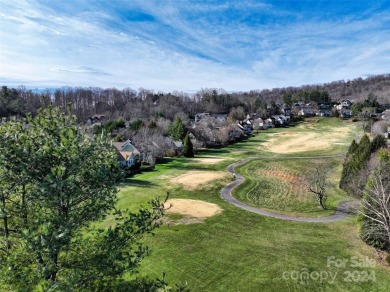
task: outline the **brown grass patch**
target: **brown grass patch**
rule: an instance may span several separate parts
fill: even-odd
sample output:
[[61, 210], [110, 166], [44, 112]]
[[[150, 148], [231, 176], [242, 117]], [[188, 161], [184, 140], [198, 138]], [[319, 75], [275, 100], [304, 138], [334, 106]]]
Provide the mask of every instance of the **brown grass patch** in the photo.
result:
[[210, 165], [215, 164], [216, 164], [223, 161], [228, 160], [228, 158], [208, 157], [210, 158], [199, 158], [193, 159], [191, 160], [199, 163], [204, 164]]
[[222, 178], [226, 176], [226, 173], [222, 172], [210, 171], [190, 171], [178, 176], [171, 179], [171, 182], [175, 184], [179, 183], [189, 189], [196, 189], [202, 184], [218, 179]]
[[169, 225], [182, 224], [186, 224], [201, 223], [204, 219], [215, 215], [221, 212], [223, 210], [216, 204], [215, 204], [199, 200], [185, 199], [169, 199], [164, 205], [165, 213], [170, 214], [179, 214], [185, 216], [178, 220], [171, 220], [167, 219], [165, 223]]
[[340, 128], [336, 130], [331, 132], [327, 132], [319, 133], [321, 132], [298, 133], [283, 132], [272, 135], [273, 137], [268, 141], [261, 145], [271, 152], [280, 153], [288, 153], [301, 152], [326, 149], [332, 147], [336, 143], [342, 141], [343, 137], [348, 134], [349, 130], [348, 128]]

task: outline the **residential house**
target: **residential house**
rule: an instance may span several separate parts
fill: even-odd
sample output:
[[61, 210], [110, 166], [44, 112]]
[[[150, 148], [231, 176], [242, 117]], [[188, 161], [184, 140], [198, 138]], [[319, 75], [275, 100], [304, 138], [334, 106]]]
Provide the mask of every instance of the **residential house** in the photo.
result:
[[226, 122], [228, 118], [228, 114], [212, 114], [211, 116], [216, 120], [220, 122]]
[[329, 105], [321, 104], [318, 107], [318, 111], [316, 112], [316, 116], [329, 117], [333, 114], [332, 113], [330, 109], [330, 106]]
[[353, 114], [352, 110], [343, 108], [342, 110], [341, 108], [340, 114], [342, 118], [350, 118], [354, 115]]
[[234, 128], [229, 134], [229, 140], [231, 141], [235, 141], [242, 138], [245, 134], [243, 127], [239, 124], [236, 124]]
[[385, 120], [389, 120], [390, 118], [390, 109], [387, 110], [386, 109], [383, 113], [382, 111], [381, 118]]
[[339, 104], [334, 105], [338, 111], [341, 111], [343, 109], [350, 109], [351, 105], [352, 105], [352, 101], [348, 99], [345, 99], [341, 100]]
[[258, 118], [252, 120], [252, 123], [253, 129], [259, 129], [257, 130], [263, 129], [263, 130], [265, 129], [264, 124], [263, 118], [262, 120], [259, 116]]
[[294, 103], [291, 108], [291, 114], [295, 115], [299, 115], [299, 113], [305, 106], [306, 108], [306, 104], [302, 102], [296, 102], [298, 103]]
[[275, 126], [271, 118], [267, 118], [269, 119], [264, 119], [264, 126], [267, 128], [274, 128]]
[[88, 126], [98, 123], [101, 123], [105, 121], [106, 120], [106, 116], [102, 114], [97, 114], [87, 118], [86, 122]]
[[352, 105], [352, 101], [348, 99], [342, 99], [340, 103], [342, 107], [347, 108], [348, 108]]
[[140, 157], [141, 153], [132, 145], [130, 140], [125, 141], [127, 142], [113, 142], [112, 145], [116, 148], [118, 156], [118, 160], [120, 164], [120, 166], [132, 166], [136, 164], [136, 162], [140, 160]]
[[290, 116], [288, 116], [281, 114], [283, 115], [279, 115], [280, 119], [282, 119], [284, 125], [289, 125], [291, 119]]
[[[390, 127], [388, 127], [387, 130], [386, 134], [385, 132], [385, 137], [388, 139], [390, 139]], [[390, 144], [390, 141], [389, 142]]]
[[283, 104], [280, 109], [280, 111], [284, 116], [289, 117], [291, 116], [292, 111], [291, 107], [285, 104]]
[[275, 126], [278, 127], [284, 126], [284, 119], [283, 119], [278, 115], [275, 115], [271, 116], [271, 118], [272, 119]]
[[302, 106], [298, 113], [298, 116], [311, 117], [315, 115], [315, 110], [314, 106], [310, 104], [307, 104]]
[[172, 144], [172, 148], [175, 152], [177, 156], [178, 155], [183, 151], [183, 142], [181, 141], [174, 141], [172, 142], [173, 146]]

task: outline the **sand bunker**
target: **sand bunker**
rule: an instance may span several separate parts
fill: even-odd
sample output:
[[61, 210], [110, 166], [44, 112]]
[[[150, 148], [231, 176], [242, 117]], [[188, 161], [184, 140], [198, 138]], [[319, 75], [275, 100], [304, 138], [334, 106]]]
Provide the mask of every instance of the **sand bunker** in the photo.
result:
[[172, 183], [177, 183], [181, 184], [187, 188], [191, 189], [195, 189], [199, 187], [199, 185], [218, 179], [223, 178], [227, 174], [223, 172], [207, 171], [190, 171], [186, 173], [176, 177], [172, 179], [171, 180]]
[[335, 144], [340, 142], [345, 136], [348, 132], [348, 129], [341, 129], [341, 128], [336, 131], [320, 133], [316, 132], [303, 133], [299, 133], [283, 132], [272, 135], [273, 137], [269, 141], [262, 144], [267, 150], [277, 153], [287, 153], [302, 152], [316, 150], [320, 150], [328, 148]]
[[205, 218], [213, 216], [217, 214], [223, 210], [217, 205], [212, 203], [199, 200], [185, 199], [170, 199], [164, 204], [165, 212], [168, 213], [181, 214], [181, 215], [192, 218]]

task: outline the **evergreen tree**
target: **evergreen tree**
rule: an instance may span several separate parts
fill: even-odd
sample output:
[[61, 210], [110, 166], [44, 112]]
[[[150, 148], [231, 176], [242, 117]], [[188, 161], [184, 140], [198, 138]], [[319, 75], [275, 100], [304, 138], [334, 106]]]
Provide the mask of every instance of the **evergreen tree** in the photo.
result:
[[183, 149], [183, 155], [186, 157], [194, 157], [194, 154], [193, 145], [189, 137], [189, 134], [187, 133], [184, 140]]
[[184, 136], [185, 132], [185, 127], [180, 117], [176, 117], [175, 121], [169, 126], [168, 133], [174, 140], [182, 140]]
[[366, 168], [370, 159], [371, 155], [376, 152], [382, 147], [386, 146], [386, 141], [383, 137], [379, 135], [374, 138], [371, 143], [368, 136], [364, 135], [359, 143], [352, 141], [347, 153], [345, 160], [343, 164], [343, 168], [341, 177], [339, 187], [351, 195], [361, 196], [364, 188], [365, 188], [367, 181], [369, 175]]
[[387, 142], [384, 136], [380, 135], [376, 135], [371, 144], [371, 152], [375, 152], [381, 148], [383, 148], [387, 146]]
[[101, 229], [89, 228], [92, 222], [103, 219], [108, 213], [113, 211], [116, 201], [116, 190], [115, 185], [119, 172], [116, 159], [116, 154], [111, 145], [103, 138], [88, 138], [77, 124], [75, 117], [63, 113], [57, 108], [50, 107], [40, 111], [36, 117], [27, 119], [29, 127], [24, 126], [26, 121], [13, 119], [0, 125], [0, 290], [5, 291], [57, 290], [64, 291], [76, 290], [81, 291], [117, 291], [120, 287], [125, 292], [127, 283], [123, 278], [123, 274], [137, 268], [147, 249], [139, 242], [143, 235], [154, 228], [161, 212], [158, 201], [154, 201], [152, 210], [142, 209], [139, 214], [115, 212], [116, 223], [113, 227]]

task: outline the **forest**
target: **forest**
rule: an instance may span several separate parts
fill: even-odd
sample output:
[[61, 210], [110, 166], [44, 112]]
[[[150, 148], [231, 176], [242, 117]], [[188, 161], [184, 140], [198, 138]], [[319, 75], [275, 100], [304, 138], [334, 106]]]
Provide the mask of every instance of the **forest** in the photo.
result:
[[50, 101], [56, 106], [65, 107], [67, 103], [71, 103], [71, 109], [81, 123], [94, 114], [104, 114], [111, 119], [122, 117], [126, 120], [144, 119], [149, 120], [153, 118], [165, 117], [170, 120], [174, 120], [176, 113], [183, 113], [189, 117], [193, 117], [195, 113], [203, 112], [218, 113], [229, 113], [232, 108], [241, 107], [248, 113], [261, 113], [270, 105], [293, 102], [301, 100], [305, 102], [319, 102], [317, 98], [320, 94], [310, 96], [309, 92], [326, 92], [325, 100], [337, 102], [343, 99], [349, 99], [360, 103], [370, 94], [374, 95], [379, 103], [389, 103], [390, 85], [390, 73], [366, 78], [359, 78], [348, 81], [343, 80], [319, 85], [305, 85], [298, 87], [291, 87], [257, 90], [252, 90], [244, 92], [228, 92], [222, 89], [202, 89], [192, 94], [174, 91], [167, 93], [141, 88], [137, 89], [125, 88], [121, 90], [115, 88], [79, 87], [66, 87], [55, 89], [49, 89], [41, 91], [29, 89], [23, 86], [16, 88], [3, 87], [0, 97], [0, 117], [19, 115], [23, 116], [27, 113], [36, 114], [38, 109], [43, 106], [45, 102]]

